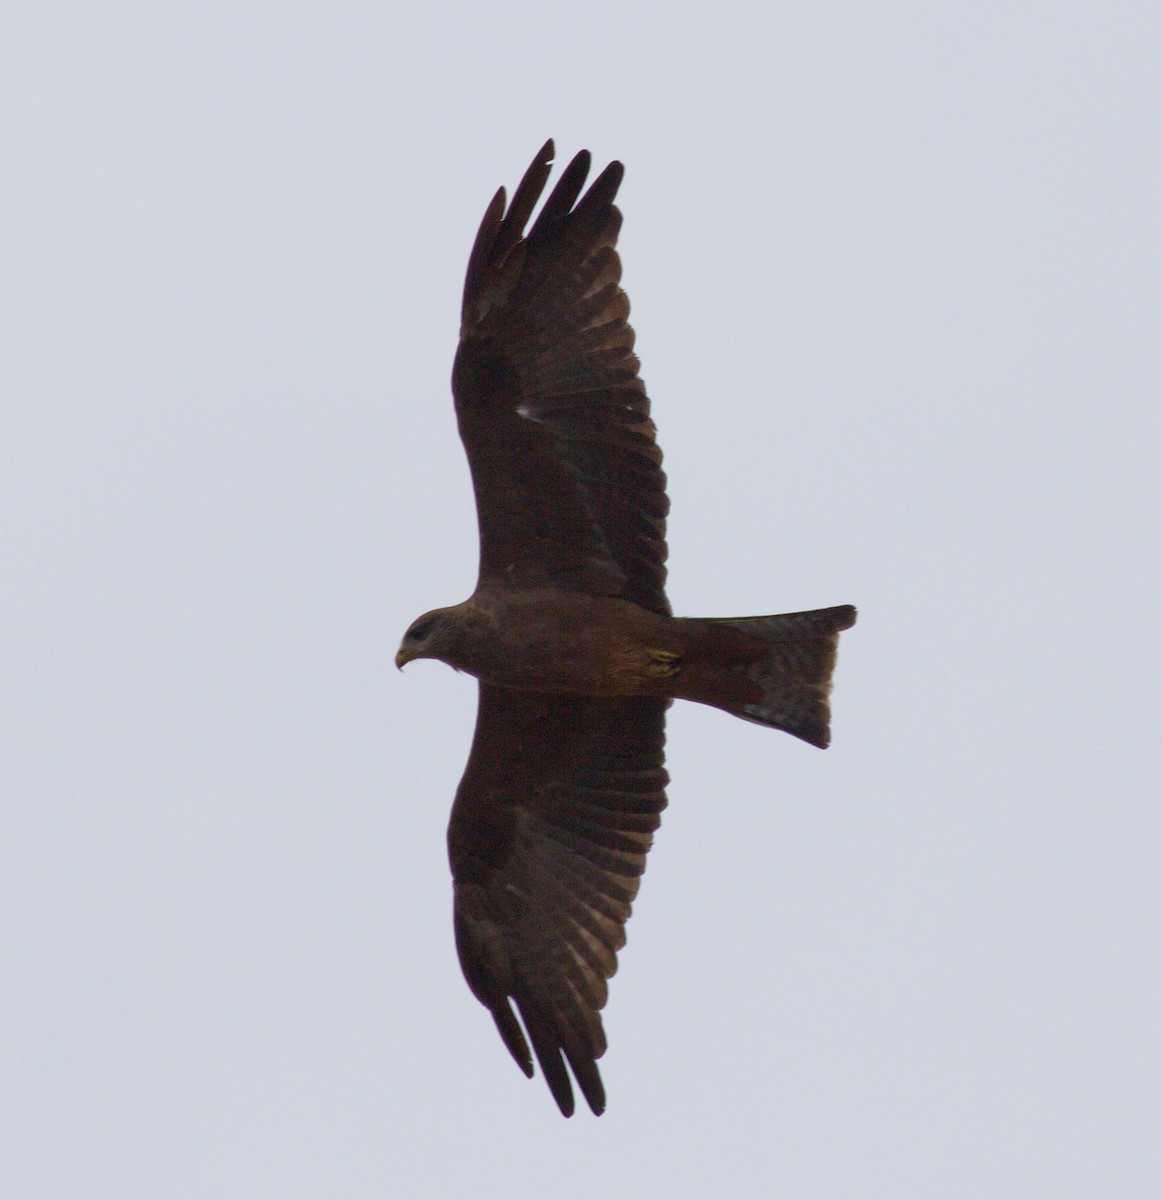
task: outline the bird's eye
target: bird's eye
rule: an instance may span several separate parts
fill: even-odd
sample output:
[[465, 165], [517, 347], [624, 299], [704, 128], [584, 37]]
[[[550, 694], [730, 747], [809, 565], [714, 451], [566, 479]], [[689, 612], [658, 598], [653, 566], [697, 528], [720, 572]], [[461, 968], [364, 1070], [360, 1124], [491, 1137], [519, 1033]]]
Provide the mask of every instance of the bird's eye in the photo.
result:
[[408, 634], [409, 640], [416, 641], [420, 641], [424, 639], [430, 631], [433, 623], [429, 620], [412, 626]]

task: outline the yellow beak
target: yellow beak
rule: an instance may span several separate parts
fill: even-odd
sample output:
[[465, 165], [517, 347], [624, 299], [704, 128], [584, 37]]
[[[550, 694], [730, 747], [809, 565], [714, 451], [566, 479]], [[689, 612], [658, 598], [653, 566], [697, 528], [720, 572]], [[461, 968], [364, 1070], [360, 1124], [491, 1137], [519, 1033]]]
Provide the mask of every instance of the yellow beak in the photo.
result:
[[398, 669], [402, 670], [403, 666], [415, 657], [415, 651], [402, 645], [401, 646], [395, 657], [395, 664]]

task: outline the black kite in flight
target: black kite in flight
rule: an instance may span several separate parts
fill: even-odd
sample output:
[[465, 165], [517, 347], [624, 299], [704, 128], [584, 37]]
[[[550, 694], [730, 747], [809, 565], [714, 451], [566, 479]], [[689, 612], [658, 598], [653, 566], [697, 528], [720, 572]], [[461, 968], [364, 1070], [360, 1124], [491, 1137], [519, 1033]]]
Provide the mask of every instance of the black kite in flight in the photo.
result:
[[526, 235], [525, 228], [550, 173], [554, 144], [549, 140], [531, 164], [507, 209], [502, 187], [484, 216], [469, 259], [453, 378], [455, 407], [475, 490], [481, 544], [477, 589], [465, 603], [424, 614], [408, 628], [395, 662], [434, 657], [479, 678], [478, 718], [470, 757], [454, 803], [448, 836], [458, 954], [471, 991], [491, 1011], [504, 1043], [527, 1076], [534, 1074], [529, 1041], [562, 1114], [571, 1115], [575, 1103], [566, 1060], [593, 1112], [601, 1113], [606, 1100], [596, 1061], [607, 1049], [600, 1014], [665, 797], [664, 719], [672, 697], [702, 702], [825, 748], [829, 740], [828, 697], [838, 638], [856, 619], [850, 605], [771, 617], [674, 619], [665, 592], [665, 478], [634, 344], [615, 246], [622, 216], [613, 203], [624, 169], [612, 162], [581, 197], [591, 158], [584, 150], [569, 164]]

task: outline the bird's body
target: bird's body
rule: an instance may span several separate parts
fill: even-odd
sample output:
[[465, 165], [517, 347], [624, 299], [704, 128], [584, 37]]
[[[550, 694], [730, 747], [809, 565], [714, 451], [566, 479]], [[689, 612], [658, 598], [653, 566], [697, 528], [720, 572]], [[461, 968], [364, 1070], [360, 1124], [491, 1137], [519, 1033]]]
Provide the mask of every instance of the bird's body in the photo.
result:
[[755, 618], [674, 618], [665, 593], [665, 479], [633, 342], [615, 245], [621, 217], [613, 203], [623, 172], [615, 162], [581, 195], [590, 160], [584, 151], [570, 163], [527, 234], [525, 228], [550, 172], [551, 141], [532, 163], [506, 210], [503, 189], [493, 198], [469, 258], [453, 384], [458, 422], [473, 477], [482, 555], [477, 587], [467, 602], [427, 613], [409, 626], [395, 662], [434, 657], [477, 677], [480, 687], [476, 734], [453, 808], [448, 839], [454, 885], [456, 945], [469, 986], [490, 1011], [513, 1058], [531, 1076], [534, 1053], [563, 1114], [574, 1111], [568, 1065], [594, 1113], [604, 1110], [604, 1092], [596, 1062], [606, 1048], [600, 1016], [652, 838], [665, 805], [664, 720], [673, 698], [704, 703], [825, 747], [830, 739], [828, 698], [839, 632], [856, 620], [851, 606]]
[[521, 590], [488, 586], [446, 613], [447, 634], [441, 638], [439, 654], [431, 655], [486, 682], [500, 687], [593, 696], [664, 694], [660, 689], [641, 690], [651, 682], [650, 667], [654, 651], [678, 653], [681, 643], [671, 619], [617, 598], [543, 588]]

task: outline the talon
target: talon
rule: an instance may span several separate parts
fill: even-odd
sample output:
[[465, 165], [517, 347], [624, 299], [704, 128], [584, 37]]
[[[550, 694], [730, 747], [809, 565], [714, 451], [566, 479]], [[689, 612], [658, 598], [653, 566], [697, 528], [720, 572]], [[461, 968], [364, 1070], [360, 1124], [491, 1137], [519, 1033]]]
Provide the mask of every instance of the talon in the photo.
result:
[[675, 653], [662, 650], [650, 650], [649, 654], [652, 661], [647, 670], [648, 674], [658, 677], [667, 677], [675, 675], [679, 669], [679, 656]]

